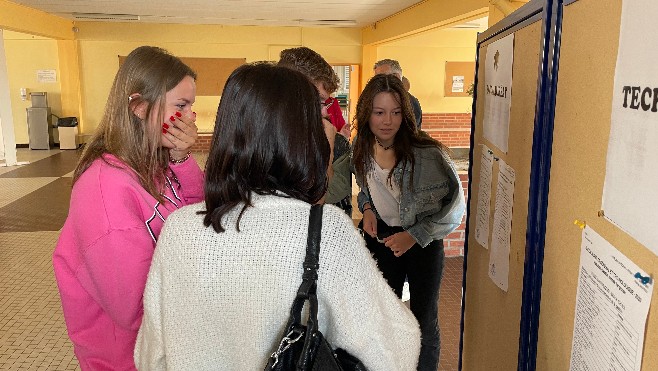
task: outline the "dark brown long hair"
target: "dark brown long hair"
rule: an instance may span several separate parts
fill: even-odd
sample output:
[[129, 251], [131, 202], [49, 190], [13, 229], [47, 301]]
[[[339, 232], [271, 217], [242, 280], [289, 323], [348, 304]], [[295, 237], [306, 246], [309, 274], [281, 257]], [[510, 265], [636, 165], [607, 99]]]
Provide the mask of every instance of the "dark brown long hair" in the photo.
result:
[[[400, 79], [394, 75], [378, 74], [369, 80], [358, 100], [355, 117], [357, 132], [353, 145], [353, 160], [356, 176], [365, 180], [366, 174], [373, 169], [372, 159], [374, 155], [375, 136], [370, 129], [369, 121], [373, 110], [373, 103], [376, 95], [384, 92], [391, 93], [400, 105], [402, 116], [402, 123], [396, 135], [392, 148], [395, 154], [396, 162], [394, 167], [401, 163], [404, 172], [408, 163], [411, 167], [411, 182], [413, 187], [413, 176], [415, 168], [415, 158], [412, 147], [436, 147], [448, 154], [447, 148], [443, 144], [417, 129], [413, 111], [408, 94], [404, 88]], [[392, 170], [389, 174], [389, 181], [393, 173]]]
[[283, 193], [290, 197], [310, 203], [316, 203], [326, 192], [330, 149], [323, 127], [317, 90], [303, 74], [292, 69], [261, 62], [242, 66], [235, 70], [228, 79], [219, 104], [210, 151], [206, 165], [205, 198], [204, 225], [213, 227], [216, 232], [223, 232], [222, 217], [234, 208], [243, 205], [235, 226], [238, 231], [240, 219], [247, 208], [251, 206], [251, 193], [263, 195]]
[[[163, 116], [166, 93], [175, 87], [187, 76], [197, 79], [195, 72], [178, 58], [170, 54], [165, 49], [149, 46], [141, 46], [131, 52], [120, 67], [116, 75], [106, 104], [105, 111], [93, 136], [85, 148], [74, 173], [73, 182], [75, 183], [89, 166], [104, 154], [112, 154], [124, 162], [134, 170], [145, 190], [162, 202], [161, 189], [168, 164], [168, 151], [160, 146], [161, 128], [150, 125], [153, 113], [158, 112], [157, 122], [164, 122]], [[132, 110], [144, 101], [148, 103], [145, 113], [145, 119], [140, 119]], [[135, 98], [130, 100], [128, 98], [136, 93]]]

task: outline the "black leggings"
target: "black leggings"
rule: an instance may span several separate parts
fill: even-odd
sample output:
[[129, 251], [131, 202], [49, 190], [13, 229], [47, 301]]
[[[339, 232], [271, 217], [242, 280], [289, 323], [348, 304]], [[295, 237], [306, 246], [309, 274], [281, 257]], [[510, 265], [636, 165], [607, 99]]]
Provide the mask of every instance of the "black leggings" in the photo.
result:
[[[392, 250], [364, 232], [364, 237], [367, 247], [371, 252], [385, 278], [398, 297], [402, 298], [402, 291], [405, 280], [409, 281], [410, 301], [410, 308], [421, 326], [421, 349], [418, 366], [418, 370], [437, 370], [440, 351], [440, 335], [438, 321], [438, 310], [439, 290], [443, 272], [445, 255], [442, 240], [435, 240], [423, 248], [415, 243], [406, 253], [399, 257], [395, 257]], [[405, 230], [401, 227], [391, 227], [382, 221], [377, 219], [377, 234], [380, 239]], [[362, 220], [358, 227], [360, 228], [364, 225]]]

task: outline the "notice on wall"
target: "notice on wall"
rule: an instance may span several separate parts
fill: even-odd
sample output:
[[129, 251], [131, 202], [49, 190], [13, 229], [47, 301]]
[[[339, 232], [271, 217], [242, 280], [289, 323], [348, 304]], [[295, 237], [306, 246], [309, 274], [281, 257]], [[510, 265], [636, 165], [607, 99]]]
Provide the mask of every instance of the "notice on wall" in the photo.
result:
[[485, 248], [488, 249], [490, 214], [492, 177], [494, 157], [493, 153], [486, 145], [482, 145], [482, 154], [480, 168], [480, 178], [478, 194], [475, 234], [475, 238], [478, 243]]
[[579, 279], [577, 291], [573, 339], [571, 355], [570, 370], [613, 370], [640, 371], [646, 322], [653, 289], [653, 281], [648, 275], [590, 227], [584, 227], [582, 236]]
[[606, 218], [658, 255], [658, 229], [655, 224], [658, 219], [658, 66], [658, 50], [646, 46], [658, 44], [658, 34], [654, 32], [655, 21], [658, 17], [658, 3], [654, 0], [624, 0], [622, 6], [621, 29], [615, 76], [611, 127], [606, 164], [606, 172], [603, 195], [602, 206]]
[[510, 115], [512, 84], [512, 75], [514, 44], [514, 34], [509, 35], [490, 44], [487, 47], [485, 62], [485, 96], [483, 126], [483, 133], [485, 138], [502, 151], [507, 153], [508, 149], [509, 123]]
[[504, 291], [508, 291], [509, 271], [509, 260], [512, 218], [514, 193], [515, 171], [501, 159], [499, 159], [499, 171], [496, 191], [492, 239], [489, 266], [489, 276], [494, 283]]
[[57, 79], [56, 70], [37, 70], [37, 82], [42, 83], [52, 83], [57, 82]]
[[453, 76], [452, 88], [452, 92], [463, 92], [464, 90], [464, 76]]

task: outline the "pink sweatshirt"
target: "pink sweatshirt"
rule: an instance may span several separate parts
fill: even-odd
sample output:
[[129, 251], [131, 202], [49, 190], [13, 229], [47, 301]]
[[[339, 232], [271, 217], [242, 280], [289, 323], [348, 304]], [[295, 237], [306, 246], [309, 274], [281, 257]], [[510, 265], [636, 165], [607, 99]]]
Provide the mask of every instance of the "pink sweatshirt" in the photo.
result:
[[69, 335], [82, 370], [135, 370], [133, 352], [143, 313], [142, 297], [156, 241], [165, 220], [170, 213], [184, 205], [203, 201], [203, 175], [198, 165], [193, 159], [171, 167], [178, 181], [169, 177], [164, 195], [166, 202], [162, 204], [144, 190], [134, 172], [114, 156], [104, 154], [105, 161], [98, 159], [86, 170], [73, 187], [68, 218], [64, 225], [53, 255], [54, 270], [60, 293], [63, 311]]

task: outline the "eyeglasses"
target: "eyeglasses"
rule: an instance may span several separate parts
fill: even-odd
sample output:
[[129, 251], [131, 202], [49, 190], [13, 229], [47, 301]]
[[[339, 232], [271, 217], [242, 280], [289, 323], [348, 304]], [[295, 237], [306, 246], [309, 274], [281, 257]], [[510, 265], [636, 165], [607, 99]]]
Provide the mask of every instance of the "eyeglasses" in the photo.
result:
[[334, 99], [330, 99], [328, 103], [325, 101], [321, 101], [320, 103], [321, 107], [326, 108], [328, 109], [334, 102], [335, 101]]

